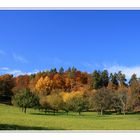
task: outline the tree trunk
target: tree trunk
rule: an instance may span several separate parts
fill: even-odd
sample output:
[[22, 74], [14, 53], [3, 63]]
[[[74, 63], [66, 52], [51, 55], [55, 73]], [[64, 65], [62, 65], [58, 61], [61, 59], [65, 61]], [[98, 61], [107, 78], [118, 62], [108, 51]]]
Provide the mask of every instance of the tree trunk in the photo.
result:
[[25, 106], [24, 111], [25, 115], [26, 113], [27, 108]]
[[55, 109], [54, 111], [54, 116], [55, 114]]
[[125, 115], [125, 109], [123, 107], [123, 115]]
[[123, 115], [125, 115], [125, 105], [124, 103], [123, 110]]
[[121, 99], [122, 104], [123, 108], [122, 106], [123, 115], [125, 115], [125, 104], [123, 100]]
[[123, 113], [125, 116], [125, 111]]
[[70, 112], [66, 111], [68, 117], [68, 113]]
[[45, 109], [45, 115], [47, 113], [47, 109]]
[[79, 115], [81, 115], [81, 112], [79, 110]]
[[119, 111], [119, 114], [121, 114], [122, 110], [121, 112], [121, 108]]
[[100, 114], [103, 115], [103, 109], [101, 107], [101, 111]]

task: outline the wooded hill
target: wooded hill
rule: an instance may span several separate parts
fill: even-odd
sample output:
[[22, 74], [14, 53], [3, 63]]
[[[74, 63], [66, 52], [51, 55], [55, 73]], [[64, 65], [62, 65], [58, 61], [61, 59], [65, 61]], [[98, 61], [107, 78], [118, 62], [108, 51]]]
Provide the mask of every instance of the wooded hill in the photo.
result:
[[26, 109], [33, 107], [41, 109], [45, 111], [49, 110], [53, 110], [55, 114], [59, 110], [63, 110], [67, 112], [72, 111], [79, 112], [79, 115], [83, 111], [96, 111], [102, 114], [108, 111], [114, 111], [117, 113], [135, 112], [140, 110], [140, 81], [134, 73], [128, 83], [125, 76], [120, 70], [118, 73], [110, 73], [106, 70], [100, 71], [95, 70], [93, 73], [89, 74], [87, 72], [83, 72], [73, 67], [66, 70], [65, 71], [62, 67], [58, 70], [55, 68], [48, 71], [44, 71], [29, 75], [20, 75], [15, 77], [9, 74], [1, 75], [0, 78], [0, 103], [6, 103], [15, 105], [21, 107], [26, 114]]

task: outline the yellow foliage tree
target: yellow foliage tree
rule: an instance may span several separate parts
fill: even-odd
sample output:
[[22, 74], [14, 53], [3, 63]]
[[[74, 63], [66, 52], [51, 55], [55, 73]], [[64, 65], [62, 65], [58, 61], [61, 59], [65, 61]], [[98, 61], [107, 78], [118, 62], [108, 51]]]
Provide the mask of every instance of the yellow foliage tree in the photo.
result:
[[85, 92], [77, 91], [75, 92], [69, 92], [71, 93], [65, 92], [61, 92], [60, 94], [63, 100], [63, 107], [62, 109], [67, 112], [67, 116], [68, 114], [69, 111], [74, 111], [79, 112], [79, 116], [81, 112], [85, 107], [84, 98], [83, 99], [84, 93]]
[[63, 100], [63, 102], [65, 102], [66, 103], [69, 99], [71, 96], [71, 94], [67, 92], [61, 92], [60, 94]]
[[61, 92], [60, 95], [61, 95], [64, 102], [66, 102], [71, 99], [77, 96], [80, 97], [78, 96], [83, 97], [84, 93], [85, 92], [79, 91], [71, 91], [73, 92], [68, 93], [70, 92]]
[[38, 93], [43, 95], [47, 95], [50, 94], [51, 90], [52, 90], [53, 82], [54, 81], [50, 80], [50, 79], [47, 75], [45, 78], [41, 77], [37, 82], [35, 88]]

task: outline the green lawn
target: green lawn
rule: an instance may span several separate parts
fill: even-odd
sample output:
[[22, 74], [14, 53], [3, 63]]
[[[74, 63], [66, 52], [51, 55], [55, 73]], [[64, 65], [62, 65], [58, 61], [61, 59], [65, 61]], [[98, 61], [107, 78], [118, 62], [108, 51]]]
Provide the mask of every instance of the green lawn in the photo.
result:
[[86, 112], [82, 113], [81, 117], [76, 113], [71, 113], [67, 116], [65, 113], [61, 112], [54, 116], [53, 114], [49, 114], [45, 115], [43, 112], [39, 112], [38, 110], [29, 109], [27, 110], [27, 114], [21, 113], [21, 109], [11, 106], [0, 104], [0, 130], [50, 130], [140, 130], [140, 115], [124, 115], [126, 116], [120, 115], [108, 115], [100, 116], [96, 114], [98, 113]]

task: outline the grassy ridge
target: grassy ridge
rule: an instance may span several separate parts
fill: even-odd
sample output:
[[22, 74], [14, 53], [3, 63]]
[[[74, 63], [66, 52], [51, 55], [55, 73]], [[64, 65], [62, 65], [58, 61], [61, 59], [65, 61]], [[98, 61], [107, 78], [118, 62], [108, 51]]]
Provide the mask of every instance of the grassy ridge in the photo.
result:
[[80, 116], [76, 113], [70, 113], [67, 117], [66, 113], [62, 112], [61, 112], [54, 116], [53, 114], [46, 114], [46, 115], [42, 112], [37, 111], [39, 110], [28, 109], [27, 114], [21, 113], [21, 109], [11, 106], [0, 104], [0, 130], [140, 130], [140, 115], [136, 114], [122, 116], [124, 115], [110, 115], [98, 116], [97, 113], [89, 112], [85, 112]]

